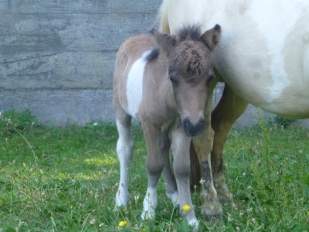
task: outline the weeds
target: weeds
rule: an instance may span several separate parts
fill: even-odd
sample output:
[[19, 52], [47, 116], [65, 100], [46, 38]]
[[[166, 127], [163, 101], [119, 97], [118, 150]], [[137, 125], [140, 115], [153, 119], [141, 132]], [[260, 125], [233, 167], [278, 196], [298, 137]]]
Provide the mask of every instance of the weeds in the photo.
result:
[[0, 135], [3, 135], [3, 133], [32, 130], [31, 129], [40, 125], [37, 119], [33, 116], [29, 110], [25, 110], [20, 112], [16, 112], [15, 110], [9, 110], [2, 113], [0, 113]]
[[[3, 113], [1, 117], [0, 143], [0, 231], [190, 231], [191, 229], [181, 215], [166, 196], [163, 180], [159, 181], [158, 192], [159, 201], [155, 219], [144, 221], [140, 219], [143, 198], [146, 191], [147, 179], [145, 164], [146, 148], [139, 126], [133, 129], [135, 140], [135, 151], [132, 163], [129, 189], [131, 197], [128, 206], [114, 212], [115, 197], [119, 175], [119, 167], [115, 147], [118, 135], [114, 125], [101, 122], [91, 122], [84, 126], [71, 126], [67, 128], [45, 127], [35, 123], [31, 126], [35, 119], [27, 113], [27, 121], [22, 115], [18, 124], [14, 118], [21, 117], [16, 112], [5, 119], [11, 119], [12, 125], [3, 125]], [[270, 126], [260, 118], [257, 126], [241, 131], [233, 130], [225, 148], [226, 177], [228, 185], [233, 194], [237, 208], [224, 207], [223, 217], [211, 223], [205, 222], [199, 212], [200, 208], [197, 191], [192, 193], [192, 197], [200, 223], [200, 231], [309, 231], [309, 155], [308, 130], [301, 128], [283, 128], [274, 124]]]
[[273, 120], [275, 124], [276, 124], [283, 127], [287, 127], [295, 123], [296, 122], [298, 121], [295, 119], [291, 119], [278, 116], [275, 116]]

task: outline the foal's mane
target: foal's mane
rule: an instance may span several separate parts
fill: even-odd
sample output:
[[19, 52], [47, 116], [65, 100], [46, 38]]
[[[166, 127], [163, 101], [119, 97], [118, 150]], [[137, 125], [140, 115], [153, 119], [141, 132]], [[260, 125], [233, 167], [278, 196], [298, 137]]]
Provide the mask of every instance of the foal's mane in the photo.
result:
[[187, 40], [191, 40], [195, 41], [199, 39], [201, 35], [201, 29], [199, 25], [189, 25], [191, 26], [186, 26], [179, 30], [177, 34], [180, 41]]
[[[202, 71], [202, 67], [203, 65], [201, 61], [201, 54], [198, 47], [192, 46], [194, 44], [190, 43], [186, 45], [186, 49], [183, 51], [187, 52], [182, 54], [181, 59], [185, 57], [186, 62], [184, 66], [185, 69], [187, 74], [190, 74], [186, 77], [189, 79], [193, 79], [198, 78]], [[191, 26], [186, 26], [179, 30], [177, 34], [177, 38], [178, 42], [187, 41], [196, 41], [200, 40], [202, 33], [201, 34], [201, 29], [199, 25], [189, 25]]]

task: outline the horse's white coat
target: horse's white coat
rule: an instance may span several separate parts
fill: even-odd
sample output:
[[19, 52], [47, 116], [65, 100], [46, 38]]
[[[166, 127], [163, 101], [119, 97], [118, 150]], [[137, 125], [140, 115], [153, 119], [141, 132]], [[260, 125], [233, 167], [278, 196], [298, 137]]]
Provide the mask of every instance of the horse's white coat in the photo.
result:
[[[284, 57], [283, 50], [286, 36], [292, 31], [297, 21], [302, 14], [303, 8], [298, 5], [291, 5], [283, 4], [271, 5], [266, 2], [254, 2], [251, 7], [247, 14], [250, 15], [255, 22], [257, 26], [259, 32], [263, 37], [266, 41], [267, 46], [269, 55], [271, 59], [271, 63], [270, 67], [271, 75], [273, 81], [272, 85], [267, 87], [270, 92], [270, 98], [266, 100], [270, 103], [281, 96], [283, 90], [290, 85], [291, 82], [288, 78], [285, 68]], [[279, 12], [285, 12], [283, 14]]]
[[224, 80], [236, 94], [246, 101], [258, 107], [276, 114], [298, 118], [309, 118], [309, 72], [309, 45], [308, 40], [309, 36], [309, 0], [303, 0], [227, 0], [165, 0], [163, 6], [167, 9], [163, 17], [167, 19], [170, 32], [174, 35], [183, 25], [194, 24], [200, 24], [203, 30], [207, 30], [217, 23], [222, 26], [222, 36], [218, 47], [213, 54], [214, 64]]
[[147, 63], [147, 61], [145, 58], [151, 51], [152, 50], [147, 50], [149, 51], [144, 52], [141, 57], [137, 60], [135, 61], [130, 70], [128, 76], [127, 84], [126, 93], [128, 104], [128, 113], [137, 119], [137, 115], [140, 103], [141, 103], [142, 96], [143, 80], [144, 70]]

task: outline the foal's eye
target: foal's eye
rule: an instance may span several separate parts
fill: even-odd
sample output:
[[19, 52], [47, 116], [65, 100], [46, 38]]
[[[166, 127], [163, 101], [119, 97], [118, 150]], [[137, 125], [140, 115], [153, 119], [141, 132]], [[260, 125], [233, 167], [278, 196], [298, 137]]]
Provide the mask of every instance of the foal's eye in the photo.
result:
[[170, 78], [169, 78], [173, 85], [176, 85], [178, 82], [179, 81], [175, 79], [175, 78], [170, 76]]
[[210, 74], [207, 79], [207, 83], [210, 83], [215, 77], [215, 75], [214, 74]]

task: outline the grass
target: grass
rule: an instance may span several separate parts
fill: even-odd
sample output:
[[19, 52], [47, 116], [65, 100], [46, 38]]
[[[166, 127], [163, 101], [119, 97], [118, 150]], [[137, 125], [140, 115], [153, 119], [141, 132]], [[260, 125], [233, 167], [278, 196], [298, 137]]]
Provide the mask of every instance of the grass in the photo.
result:
[[[66, 128], [45, 127], [41, 126], [14, 127], [13, 123], [6, 120], [7, 124], [0, 123], [0, 232], [15, 231], [190, 231], [190, 227], [180, 216], [178, 209], [174, 209], [170, 201], [165, 195], [164, 182], [160, 180], [158, 191], [159, 202], [155, 219], [143, 222], [140, 218], [143, 198], [146, 190], [147, 178], [145, 167], [145, 158], [146, 150], [140, 127], [133, 128], [136, 143], [130, 176], [130, 192], [131, 196], [129, 205], [114, 213], [115, 197], [119, 175], [119, 167], [115, 147], [118, 135], [115, 126], [107, 123], [89, 124], [83, 127], [73, 126]], [[209, 224], [205, 222], [199, 212], [198, 193], [193, 192], [192, 196], [196, 209], [197, 216], [200, 221], [200, 231], [309, 231], [309, 130], [302, 128], [284, 128], [274, 125], [266, 125], [262, 120], [259, 125], [249, 129], [232, 131], [225, 148], [225, 167], [227, 183], [234, 196], [237, 209], [225, 207], [222, 218]], [[123, 227], [118, 226], [121, 221], [128, 223]]]

